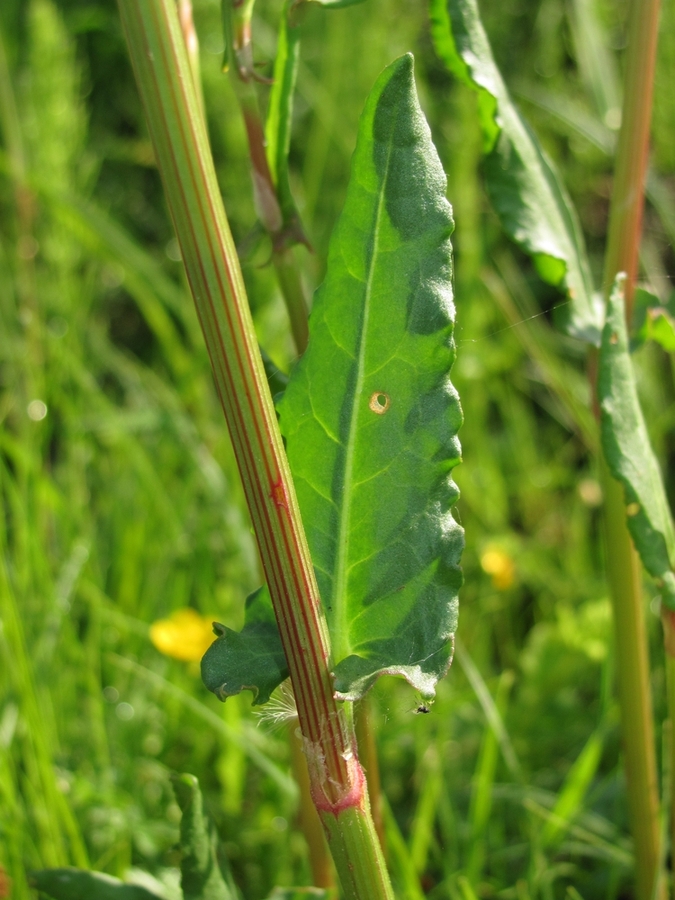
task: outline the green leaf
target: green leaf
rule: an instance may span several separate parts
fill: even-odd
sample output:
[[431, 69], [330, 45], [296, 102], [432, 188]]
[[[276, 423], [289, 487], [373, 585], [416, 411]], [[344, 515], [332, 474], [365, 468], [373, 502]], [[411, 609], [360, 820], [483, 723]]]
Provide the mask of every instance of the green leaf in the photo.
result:
[[637, 288], [635, 292], [633, 321], [634, 339], [631, 345], [631, 349], [635, 349], [648, 340], [653, 340], [660, 344], [667, 352], [675, 352], [675, 293], [671, 295], [667, 304], [663, 306], [659, 298], [644, 289]]
[[675, 322], [665, 309], [657, 309], [649, 316], [650, 322], [650, 338], [658, 343], [668, 352], [675, 352]]
[[[374, 87], [362, 116], [345, 207], [331, 242], [326, 280], [317, 293], [310, 322], [310, 343], [279, 404], [280, 422], [328, 622], [335, 662], [335, 687], [341, 699], [358, 699], [381, 674], [403, 675], [425, 698], [434, 696], [436, 682], [448, 669], [456, 620], [463, 532], [449, 513], [459, 494], [450, 474], [461, 458], [457, 435], [462, 411], [448, 375], [454, 359], [451, 247], [452, 216], [445, 195], [446, 179], [415, 95], [412, 57], [406, 56], [387, 68]], [[249, 597], [244, 630], [239, 634], [225, 628], [202, 660], [202, 677], [207, 687], [223, 699], [247, 688], [254, 693], [254, 703], [263, 704], [288, 673], [266, 587]]]
[[235, 900], [235, 894], [224, 881], [216, 855], [216, 839], [214, 830], [204, 814], [202, 797], [196, 777], [189, 774], [173, 774], [172, 781], [177, 802], [182, 812], [180, 829], [181, 867], [181, 884], [184, 900]]
[[311, 317], [309, 348], [293, 373], [279, 408], [281, 426], [331, 634], [337, 694], [343, 699], [358, 699], [382, 673], [402, 675], [425, 697], [431, 697], [450, 662], [456, 619], [463, 533], [449, 511], [459, 496], [450, 471], [461, 460], [457, 432], [463, 415], [448, 373], [454, 360], [451, 249], [452, 211], [445, 197], [446, 180], [415, 94], [412, 56], [404, 56], [386, 69], [377, 81], [362, 116], [345, 207], [331, 240], [326, 278], [316, 296]]
[[286, 0], [282, 9], [272, 87], [270, 94], [265, 130], [268, 163], [276, 189], [285, 229], [297, 231], [297, 236], [304, 240], [298, 212], [290, 189], [288, 165], [294, 96], [300, 49], [300, 27], [294, 20], [295, 0]]
[[533, 260], [542, 279], [565, 289], [569, 302], [559, 307], [557, 313], [560, 326], [571, 335], [595, 345], [599, 345], [603, 316], [602, 303], [595, 293], [583, 237], [575, 210], [555, 168], [513, 103], [493, 57], [488, 38], [483, 27], [475, 0], [431, 0], [432, 35], [437, 53], [452, 73], [477, 92], [485, 155], [484, 172], [489, 197], [505, 231]]
[[598, 382], [598, 393], [601, 410], [601, 437], [604, 454], [611, 473], [624, 485], [628, 527], [644, 566], [657, 581], [665, 604], [675, 610], [675, 530], [658, 463], [652, 449], [638, 397], [632, 363], [629, 353], [624, 307], [623, 286], [625, 276], [619, 275], [610, 298], [607, 319], [602, 336]]
[[288, 677], [288, 669], [276, 622], [268, 589], [265, 585], [246, 598], [245, 626], [240, 633], [214, 622], [214, 631], [220, 635], [207, 651], [201, 662], [202, 679], [206, 687], [222, 700], [246, 690], [252, 691], [254, 695], [253, 704], [258, 705], [267, 703], [273, 690]]
[[70, 868], [45, 869], [31, 873], [31, 885], [40, 892], [56, 900], [161, 900], [156, 895], [139, 886], [125, 883], [107, 874]]

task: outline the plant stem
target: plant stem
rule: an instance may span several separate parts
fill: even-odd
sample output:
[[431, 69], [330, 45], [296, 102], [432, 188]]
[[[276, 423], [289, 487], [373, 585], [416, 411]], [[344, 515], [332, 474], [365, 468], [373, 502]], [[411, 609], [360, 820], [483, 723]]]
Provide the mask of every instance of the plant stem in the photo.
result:
[[297, 731], [297, 723], [294, 718], [289, 724], [288, 731], [293, 773], [300, 792], [299, 811], [300, 826], [307, 842], [313, 884], [318, 887], [327, 889], [334, 888], [335, 884], [333, 869], [325, 838], [312, 799], [307, 763], [303, 750], [302, 741]]
[[[636, 893], [637, 900], [650, 900], [665, 893], [657, 884], [659, 873], [659, 805], [649, 673], [649, 661], [641, 591], [641, 568], [627, 527], [623, 489], [611, 476], [602, 459], [601, 472], [605, 503], [604, 521], [608, 574], [614, 609], [618, 684], [630, 818], [635, 849]], [[626, 316], [629, 324], [632, 316], [632, 299], [637, 271], [650, 126], [660, 0], [632, 0], [628, 24], [629, 44], [627, 53], [622, 124], [618, 144], [605, 264], [603, 290], [607, 298], [617, 272], [626, 271]]]
[[252, 170], [254, 202], [261, 223], [272, 239], [273, 251], [272, 260], [275, 267], [280, 288], [287, 308], [296, 349], [300, 356], [306, 348], [308, 337], [307, 321], [308, 317], [307, 305], [297, 265], [292, 253], [292, 247], [287, 246], [285, 223], [270, 169], [265, 147], [265, 135], [253, 83], [243, 81], [238, 70], [233, 70], [232, 78], [244, 120], [248, 141]]
[[212, 364], [215, 382], [230, 432], [290, 672], [309, 769], [311, 794], [327, 833], [345, 895], [360, 900], [391, 900], [393, 895], [371, 817], [364, 774], [357, 757], [351, 724], [334, 699], [328, 633], [295, 493], [256, 340], [242, 276], [221, 198], [174, 0], [119, 0], [122, 21], [168, 202]]
[[[272, 240], [273, 253], [272, 258], [278, 281], [288, 312], [295, 345], [299, 355], [304, 354], [308, 339], [307, 319], [308, 315], [307, 304], [299, 272], [292, 248], [294, 242], [306, 242], [299, 220], [291, 211], [293, 205], [288, 184], [280, 185], [275, 182], [267, 152], [265, 130], [261, 116], [254, 80], [250, 20], [253, 4], [249, 3], [239, 8], [233, 44], [234, 65], [230, 66], [233, 86], [243, 116], [248, 142], [252, 171], [254, 203], [259, 219]], [[284, 141], [278, 152], [287, 153], [289, 135], [284, 133]], [[288, 12], [282, 11], [282, 33], [286, 35], [285, 20]], [[286, 86], [287, 92], [292, 93], [295, 78]], [[297, 45], [299, 37], [295, 34], [295, 56], [297, 64]], [[285, 189], [286, 197], [282, 196], [281, 186]], [[281, 76], [275, 70], [275, 77]]]
[[675, 612], [663, 609], [662, 614], [662, 619], [664, 634], [668, 714], [670, 724], [669, 745], [669, 752], [670, 794], [669, 801], [670, 807], [669, 814], [671, 856], [675, 845], [675, 696]]
[[360, 757], [368, 779], [368, 790], [371, 808], [376, 829], [383, 852], [387, 856], [387, 850], [382, 806], [381, 783], [377, 749], [371, 714], [371, 704], [367, 694], [359, 703], [355, 711], [355, 728]]
[[660, 6], [660, 0], [632, 0], [627, 27], [629, 38], [626, 60], [622, 122], [617, 149], [604, 272], [603, 291], [606, 298], [619, 271], [627, 273], [625, 288], [626, 317], [629, 324], [632, 318], [632, 305], [638, 262], [647, 165]]
[[386, 897], [393, 899], [389, 878], [370, 810], [366, 790], [365, 795], [365, 809], [362, 810], [355, 806], [347, 806], [335, 815], [322, 817], [330, 849], [338, 871], [345, 900], [353, 900]]
[[602, 459], [601, 476], [604, 495], [604, 524], [608, 577], [613, 604], [615, 624], [615, 653], [620, 663], [616, 668], [629, 812], [635, 855], [636, 899], [652, 900], [659, 867], [659, 804], [652, 707], [649, 677], [649, 661], [644, 614], [641, 599], [641, 566], [625, 523], [625, 503], [622, 486], [614, 480]]
[[294, 255], [294, 249], [291, 247], [273, 251], [273, 261], [279, 282], [286, 304], [295, 345], [299, 355], [303, 354], [307, 346], [309, 336], [308, 325], [308, 311], [299, 270]]
[[273, 236], [279, 234], [283, 225], [283, 219], [269, 165], [265, 148], [265, 135], [254, 84], [250, 78], [243, 75], [238, 67], [232, 67], [231, 71], [234, 90], [242, 113], [248, 142], [252, 172], [254, 205], [259, 218], [266, 231]]

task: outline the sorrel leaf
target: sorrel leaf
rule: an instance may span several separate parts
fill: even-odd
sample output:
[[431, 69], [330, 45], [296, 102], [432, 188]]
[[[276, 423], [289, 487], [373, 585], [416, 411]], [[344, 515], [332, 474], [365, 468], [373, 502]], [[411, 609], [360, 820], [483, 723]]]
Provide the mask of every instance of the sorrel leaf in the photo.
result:
[[451, 284], [451, 209], [445, 197], [446, 180], [415, 94], [412, 56], [404, 56], [386, 69], [378, 79], [362, 114], [345, 207], [331, 239], [326, 278], [317, 293], [310, 322], [310, 346], [294, 371], [279, 407], [281, 426], [331, 634], [337, 694], [344, 699], [358, 699], [382, 673], [403, 675], [424, 697], [432, 697], [437, 680], [447, 671], [456, 621], [463, 533], [449, 511], [459, 495], [449, 472], [461, 460], [457, 432], [462, 419], [459, 401], [448, 375], [455, 356], [453, 337], [454, 309]]
[[[445, 198], [446, 179], [415, 95], [412, 57], [406, 56], [392, 64], [378, 79], [362, 116], [345, 207], [331, 240], [326, 279], [316, 295], [310, 323], [310, 343], [279, 404], [280, 422], [331, 635], [336, 689], [342, 700], [360, 698], [380, 674], [402, 674], [424, 697], [433, 697], [436, 683], [450, 663], [456, 618], [463, 533], [449, 511], [459, 495], [450, 473], [461, 458], [457, 432], [462, 420], [459, 401], [448, 375], [454, 359], [450, 205]], [[248, 688], [254, 693], [254, 703], [264, 703], [287, 673], [266, 588], [251, 597], [244, 629], [239, 635], [226, 628], [201, 662], [205, 685], [223, 698]]]
[[657, 581], [664, 603], [671, 609], [675, 609], [675, 531], [658, 463], [652, 449], [638, 397], [632, 363], [629, 355], [623, 296], [623, 276], [618, 276], [611, 294], [607, 318], [602, 337], [598, 383], [598, 393], [601, 409], [601, 437], [604, 454], [612, 475], [624, 485], [626, 503], [627, 523], [635, 545], [646, 569]]
[[107, 874], [70, 868], [45, 869], [30, 874], [31, 885], [40, 892], [56, 900], [117, 900], [160, 900], [157, 895], [138, 885], [127, 884]]
[[245, 625], [241, 632], [237, 632], [215, 622], [214, 629], [219, 636], [202, 659], [201, 672], [204, 685], [222, 700], [246, 690], [252, 690], [254, 706], [268, 702], [271, 693], [289, 674], [268, 590], [265, 585], [248, 597], [246, 603]]
[[533, 260], [542, 278], [549, 283], [563, 287], [570, 301], [557, 310], [559, 324], [569, 334], [595, 345], [599, 344], [603, 318], [602, 303], [595, 293], [583, 237], [576, 213], [557, 171], [513, 103], [493, 57], [488, 38], [481, 22], [476, 0], [431, 0], [432, 39], [439, 56], [454, 75], [478, 92], [478, 102], [485, 156], [483, 168], [489, 197], [505, 231]]
[[196, 777], [190, 774], [173, 774], [172, 781], [177, 802], [182, 812], [180, 828], [181, 870], [181, 886], [184, 900], [235, 900], [235, 895], [226, 884], [221, 873], [215, 850], [216, 839], [214, 830], [204, 813], [202, 797]]

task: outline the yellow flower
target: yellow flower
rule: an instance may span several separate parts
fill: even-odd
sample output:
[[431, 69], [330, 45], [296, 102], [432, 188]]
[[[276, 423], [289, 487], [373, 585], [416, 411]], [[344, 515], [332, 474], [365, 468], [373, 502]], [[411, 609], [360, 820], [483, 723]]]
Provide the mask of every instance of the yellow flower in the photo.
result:
[[512, 586], [515, 579], [515, 566], [511, 557], [504, 550], [490, 545], [483, 553], [480, 560], [483, 570], [492, 576], [492, 583], [495, 588], [499, 590], [505, 590]]
[[212, 618], [203, 617], [193, 609], [185, 608], [173, 612], [169, 618], [155, 621], [150, 627], [150, 638], [155, 647], [163, 654], [184, 661], [199, 661], [215, 638], [212, 627]]

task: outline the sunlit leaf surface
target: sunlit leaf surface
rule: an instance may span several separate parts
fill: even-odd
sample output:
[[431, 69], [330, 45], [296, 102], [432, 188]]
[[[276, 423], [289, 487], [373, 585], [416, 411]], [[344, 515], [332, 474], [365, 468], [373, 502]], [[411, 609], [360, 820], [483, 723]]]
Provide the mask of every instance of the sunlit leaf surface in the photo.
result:
[[459, 402], [448, 376], [454, 357], [453, 331], [454, 311], [451, 284], [451, 209], [445, 198], [446, 180], [416, 98], [410, 55], [392, 64], [379, 78], [363, 112], [345, 207], [331, 242], [326, 279], [316, 296], [310, 323], [310, 344], [280, 403], [280, 420], [331, 633], [337, 692], [346, 699], [359, 698], [380, 673], [402, 674], [425, 696], [433, 695], [435, 684], [448, 667], [456, 618], [463, 534], [449, 512], [458, 495], [450, 473], [461, 457], [456, 434], [462, 419]]

